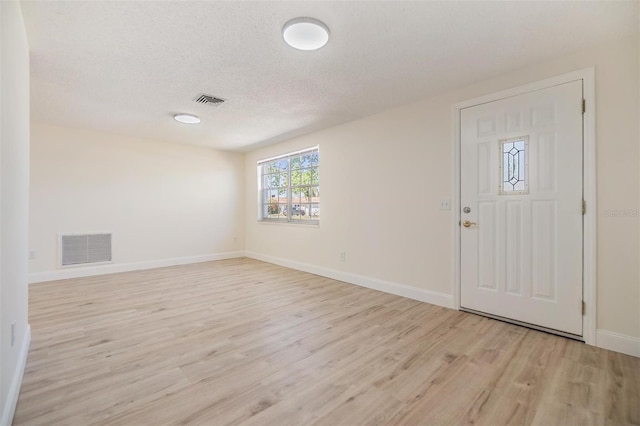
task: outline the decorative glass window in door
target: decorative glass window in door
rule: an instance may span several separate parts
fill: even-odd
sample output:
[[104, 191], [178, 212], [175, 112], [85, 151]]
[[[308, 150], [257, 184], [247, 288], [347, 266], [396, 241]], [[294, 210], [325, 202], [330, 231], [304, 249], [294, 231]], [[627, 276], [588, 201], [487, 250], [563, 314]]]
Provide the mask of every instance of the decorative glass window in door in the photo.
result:
[[528, 194], [528, 136], [521, 136], [516, 138], [504, 139], [499, 141], [500, 165], [500, 195], [507, 195]]

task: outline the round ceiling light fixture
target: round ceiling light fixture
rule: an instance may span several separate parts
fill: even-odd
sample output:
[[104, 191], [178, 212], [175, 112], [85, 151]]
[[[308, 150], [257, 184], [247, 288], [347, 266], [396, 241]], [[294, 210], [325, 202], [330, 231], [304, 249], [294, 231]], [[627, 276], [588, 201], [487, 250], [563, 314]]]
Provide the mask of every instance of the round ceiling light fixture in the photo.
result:
[[290, 20], [286, 23], [282, 30], [284, 39], [287, 44], [297, 49], [307, 51], [319, 49], [328, 43], [329, 37], [329, 28], [322, 22], [313, 18], [301, 17]]
[[183, 113], [179, 113], [174, 115], [174, 119], [179, 122], [181, 123], [188, 124], [199, 124], [201, 121], [199, 117], [195, 115]]

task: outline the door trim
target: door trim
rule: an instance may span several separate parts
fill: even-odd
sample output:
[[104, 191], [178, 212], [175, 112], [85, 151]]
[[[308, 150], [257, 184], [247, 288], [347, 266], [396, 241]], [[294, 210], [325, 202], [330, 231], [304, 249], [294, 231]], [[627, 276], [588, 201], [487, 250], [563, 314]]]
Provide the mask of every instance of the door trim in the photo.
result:
[[452, 210], [454, 214], [452, 222], [454, 239], [453, 250], [453, 285], [452, 289], [454, 308], [460, 310], [461, 274], [461, 229], [459, 224], [461, 219], [460, 204], [461, 180], [460, 176], [461, 146], [461, 122], [460, 117], [462, 109], [511, 97], [579, 80], [583, 80], [583, 98], [586, 102], [586, 110], [583, 115], [583, 195], [587, 208], [584, 216], [583, 235], [583, 300], [586, 306], [583, 316], [583, 340], [590, 345], [596, 345], [596, 310], [597, 306], [596, 287], [597, 281], [596, 248], [596, 219], [597, 215], [596, 192], [596, 152], [595, 89], [595, 69], [590, 67], [483, 96], [467, 100], [454, 104], [453, 111], [454, 134], [453, 182]]

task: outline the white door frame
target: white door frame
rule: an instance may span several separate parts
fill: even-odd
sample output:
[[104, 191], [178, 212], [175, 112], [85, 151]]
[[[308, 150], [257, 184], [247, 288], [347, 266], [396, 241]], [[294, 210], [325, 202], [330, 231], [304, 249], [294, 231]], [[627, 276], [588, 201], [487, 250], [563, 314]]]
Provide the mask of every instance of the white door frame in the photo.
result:
[[583, 118], [583, 196], [587, 206], [584, 218], [583, 251], [583, 297], [586, 307], [583, 317], [583, 338], [586, 344], [596, 345], [596, 280], [597, 276], [596, 263], [596, 159], [595, 104], [595, 69], [591, 67], [472, 99], [456, 103], [453, 111], [454, 133], [453, 196], [452, 201], [454, 242], [453, 247], [453, 285], [452, 289], [454, 308], [460, 310], [461, 229], [460, 194], [461, 127], [460, 116], [462, 109], [559, 85], [577, 80], [583, 80], [583, 97], [586, 103], [586, 108]]

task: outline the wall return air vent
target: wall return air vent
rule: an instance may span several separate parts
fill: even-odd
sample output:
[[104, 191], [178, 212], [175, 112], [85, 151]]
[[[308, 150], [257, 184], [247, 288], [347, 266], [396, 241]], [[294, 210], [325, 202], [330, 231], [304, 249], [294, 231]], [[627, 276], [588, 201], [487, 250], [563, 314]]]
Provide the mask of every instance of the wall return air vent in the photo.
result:
[[224, 99], [205, 94], [201, 94], [196, 97], [193, 101], [199, 104], [204, 104], [218, 106], [225, 102], [226, 100]]
[[60, 266], [62, 267], [100, 263], [108, 262], [112, 261], [111, 233], [96, 233], [94, 234], [68, 234], [60, 235]]

